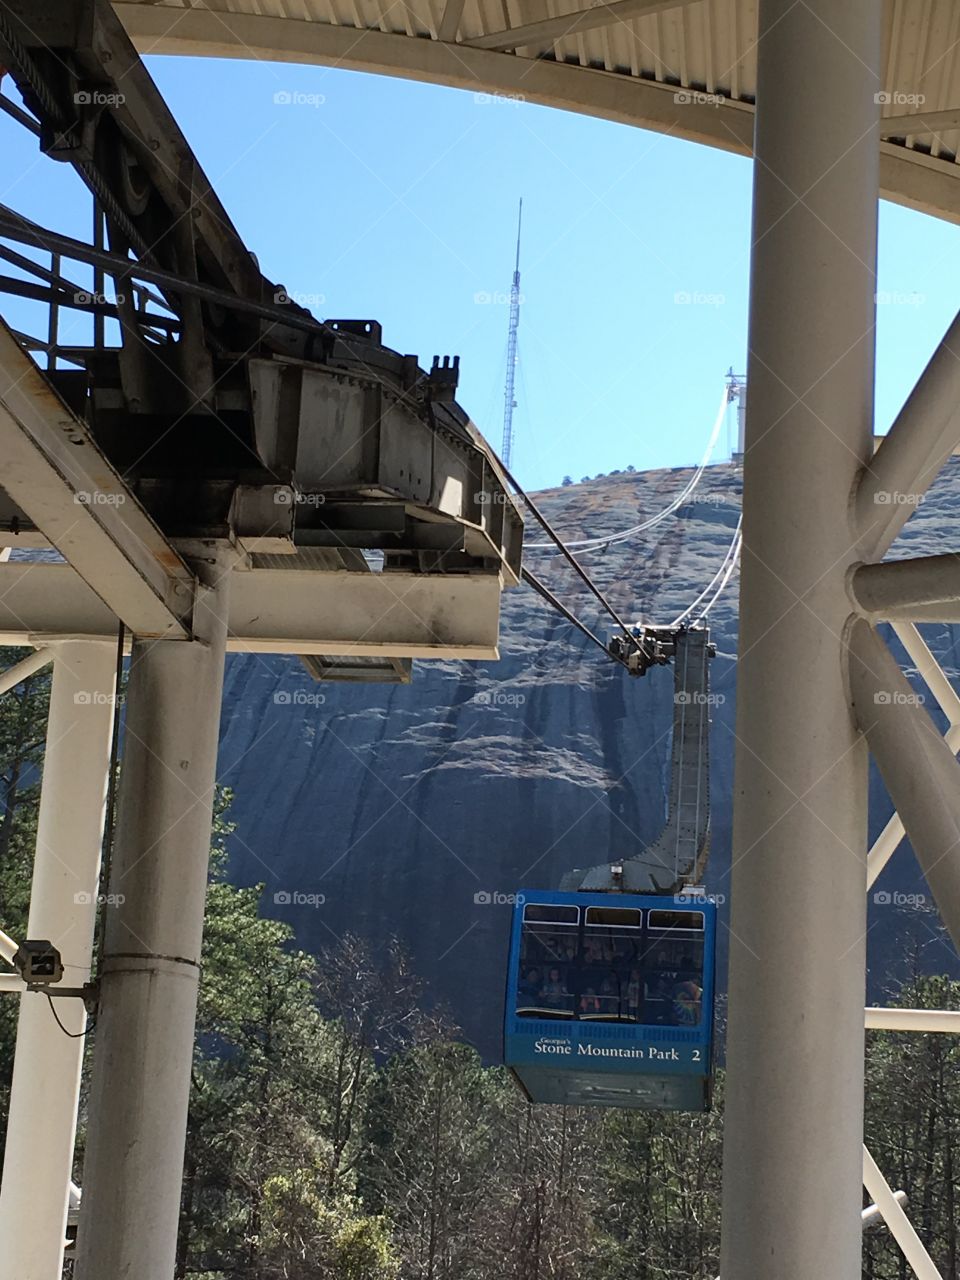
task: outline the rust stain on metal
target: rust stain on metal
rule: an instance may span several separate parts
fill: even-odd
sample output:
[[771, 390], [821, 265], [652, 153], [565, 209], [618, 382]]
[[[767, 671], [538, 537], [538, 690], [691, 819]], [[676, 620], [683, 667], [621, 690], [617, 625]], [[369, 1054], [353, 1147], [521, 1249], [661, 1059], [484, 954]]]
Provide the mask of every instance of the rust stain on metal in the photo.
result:
[[182, 571], [185, 567], [184, 563], [172, 548], [165, 547], [154, 553], [155, 560], [164, 568], [175, 572]]

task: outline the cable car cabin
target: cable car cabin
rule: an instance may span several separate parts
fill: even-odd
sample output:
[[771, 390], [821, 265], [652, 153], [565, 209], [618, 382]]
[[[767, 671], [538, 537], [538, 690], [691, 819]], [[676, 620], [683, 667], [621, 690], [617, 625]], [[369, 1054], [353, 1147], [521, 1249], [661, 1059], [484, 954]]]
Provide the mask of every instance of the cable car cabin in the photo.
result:
[[708, 1111], [711, 1099], [716, 906], [708, 900], [667, 896], [547, 891], [518, 893], [514, 916], [506, 997], [504, 1060], [531, 1102], [682, 1111]]

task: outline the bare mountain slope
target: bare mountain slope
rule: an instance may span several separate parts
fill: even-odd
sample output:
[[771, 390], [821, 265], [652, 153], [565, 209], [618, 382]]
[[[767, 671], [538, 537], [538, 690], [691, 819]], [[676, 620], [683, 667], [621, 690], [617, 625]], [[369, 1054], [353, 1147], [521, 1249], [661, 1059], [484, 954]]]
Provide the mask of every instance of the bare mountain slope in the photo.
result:
[[[521, 887], [556, 887], [565, 869], [633, 853], [655, 837], [664, 816], [673, 677], [664, 669], [633, 680], [525, 587], [505, 596], [500, 663], [419, 663], [410, 686], [343, 686], [312, 683], [296, 659], [229, 658], [220, 775], [236, 791], [233, 871], [243, 882], [265, 880], [269, 910], [294, 921], [302, 946], [316, 949], [347, 929], [379, 939], [393, 932], [405, 938], [436, 993], [452, 1005], [468, 1036], [490, 1056], [496, 1056], [509, 908], [504, 899]], [[722, 561], [739, 515], [740, 472], [730, 464], [706, 471], [692, 503], [645, 535], [582, 558], [624, 616], [668, 624], [694, 599]], [[683, 487], [692, 472], [684, 469], [612, 476], [539, 495], [543, 510], [568, 539], [616, 532], [654, 514]], [[712, 740], [713, 845], [707, 887], [728, 895], [738, 575], [734, 576], [709, 620], [719, 649], [711, 670], [716, 704]], [[943, 969], [952, 961], [931, 914], [910, 903], [880, 902], [871, 905], [874, 988], [883, 984], [908, 941], [927, 968]], [[909, 525], [894, 554], [920, 554], [960, 547], [960, 466], [954, 460]], [[531, 550], [528, 563], [603, 637], [609, 631], [595, 602], [557, 555]], [[901, 854], [877, 888], [923, 893], [912, 858]], [[927, 638], [953, 675], [958, 661], [955, 627], [928, 628]], [[890, 812], [878, 783], [872, 790], [871, 827], [875, 835]], [[528, 542], [543, 540], [531, 521]]]

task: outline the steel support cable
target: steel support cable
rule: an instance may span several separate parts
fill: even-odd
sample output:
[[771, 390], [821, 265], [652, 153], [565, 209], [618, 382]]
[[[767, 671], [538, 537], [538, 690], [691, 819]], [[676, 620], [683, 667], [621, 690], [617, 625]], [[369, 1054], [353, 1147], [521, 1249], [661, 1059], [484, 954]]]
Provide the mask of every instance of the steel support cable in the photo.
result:
[[0, 109], [35, 136], [39, 137], [42, 131], [36, 120], [8, 97], [0, 93]]
[[605, 655], [626, 666], [624, 660], [617, 655], [612, 653], [598, 636], [569, 610], [539, 578], [528, 569], [524, 568], [520, 571], [522, 579], [542, 598], [555, 609], [572, 625], [579, 630], [604, 651]]
[[719, 584], [715, 593], [709, 602], [700, 613], [696, 619], [697, 623], [704, 621], [724, 591], [731, 576], [738, 563], [742, 545], [742, 534], [737, 540], [735, 550], [730, 560], [723, 578]]
[[[568, 541], [563, 544], [566, 548], [576, 550], [591, 550], [624, 541], [657, 525], [684, 505], [698, 484], [715, 448], [726, 414], [728, 401], [725, 389], [719, 411], [710, 434], [704, 453], [691, 478], [680, 492], [660, 512], [639, 524], [605, 537], [600, 535], [575, 541]], [[552, 542], [526, 544], [525, 550], [556, 549]]]
[[[628, 664], [616, 654], [612, 653], [606, 644], [565, 606], [553, 592], [531, 571], [521, 564], [520, 578], [576, 628], [602, 649], [607, 656], [619, 662], [629, 670]], [[551, 536], [555, 536], [548, 523], [499, 457], [493, 454], [509, 483], [528, 506], [541, 524]], [[613, 614], [612, 607], [607, 604], [599, 591], [573, 558], [569, 556], [580, 575], [584, 577], [590, 589], [602, 599], [609, 611]], [[425, 404], [431, 427], [435, 429], [435, 424], [432, 401], [427, 397]]]
[[688, 607], [674, 619], [670, 626], [676, 627], [682, 624], [698, 607], [703, 600], [716, 588], [714, 595], [705, 608], [697, 616], [696, 621], [702, 620], [713, 606], [727, 582], [737, 561], [742, 540], [742, 514], [738, 520], [732, 540], [728, 546], [723, 560], [708, 584]]
[[498, 462], [506, 479], [526, 505], [549, 537], [555, 542], [577, 574], [619, 627], [627, 639], [645, 656], [650, 656], [640, 641], [633, 633], [630, 627], [614, 608], [603, 593], [577, 559], [564, 545], [549, 522], [503, 462], [498, 458]]
[[[725, 587], [737, 563], [742, 541], [738, 539], [732, 546], [719, 569], [691, 606], [674, 621], [673, 625], [694, 626], [705, 620]], [[712, 590], [713, 594], [707, 604], [694, 617], [690, 617], [699, 604]]]

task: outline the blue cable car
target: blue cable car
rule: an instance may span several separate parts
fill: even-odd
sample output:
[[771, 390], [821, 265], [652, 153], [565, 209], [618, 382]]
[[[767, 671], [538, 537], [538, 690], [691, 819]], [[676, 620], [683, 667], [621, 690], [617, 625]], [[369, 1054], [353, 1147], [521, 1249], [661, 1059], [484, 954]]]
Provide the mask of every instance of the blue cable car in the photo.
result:
[[525, 1094], [532, 1102], [678, 1111], [709, 1111], [711, 1097], [716, 929], [716, 904], [700, 896], [527, 890], [517, 895], [513, 924], [505, 1010], [504, 1060]]
[[512, 931], [504, 1027], [504, 1060], [527, 1097], [534, 1102], [655, 1110], [706, 1111], [711, 1104], [717, 909], [701, 892], [684, 893], [686, 886], [699, 883], [709, 852], [709, 660], [715, 653], [706, 626], [641, 627], [634, 637], [620, 637], [610, 645], [632, 674], [641, 676], [652, 667], [673, 662], [675, 694], [668, 817], [658, 838], [635, 855], [567, 873], [559, 891], [525, 891], [517, 895]]

